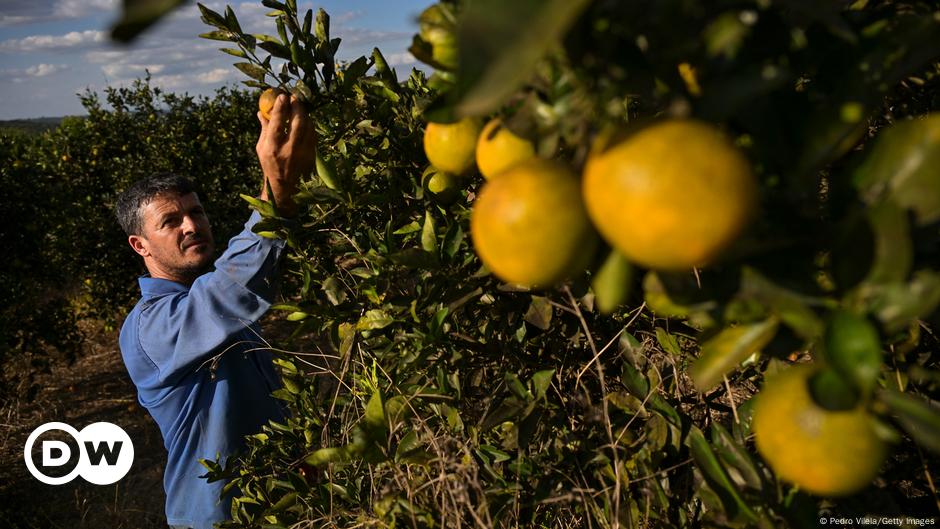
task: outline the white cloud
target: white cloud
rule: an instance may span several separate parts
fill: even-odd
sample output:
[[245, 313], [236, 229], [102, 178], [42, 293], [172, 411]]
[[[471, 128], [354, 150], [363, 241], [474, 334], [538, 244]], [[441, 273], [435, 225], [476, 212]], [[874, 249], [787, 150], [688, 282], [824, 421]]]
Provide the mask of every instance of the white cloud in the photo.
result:
[[90, 51], [84, 54], [85, 61], [95, 64], [107, 63], [122, 59], [130, 54], [129, 52], [122, 50], [96, 50], [94, 51]]
[[31, 78], [36, 78], [49, 76], [60, 72], [69, 69], [69, 66], [64, 64], [55, 64], [41, 63], [22, 69], [6, 69], [0, 70], [0, 78], [19, 84], [27, 81]]
[[393, 53], [385, 55], [387, 63], [392, 67], [397, 66], [415, 63], [417, 61], [413, 55], [409, 52], [405, 51], [406, 52]]
[[66, 65], [59, 65], [42, 63], [30, 67], [25, 70], [26, 74], [33, 77], [44, 77], [64, 70], [68, 68]]
[[157, 74], [165, 70], [166, 64], [149, 64], [127, 63], [116, 62], [106, 64], [101, 67], [102, 71], [108, 76], [114, 78], [120, 78], [132, 76], [137, 77], [143, 77], [148, 70], [152, 74]]
[[201, 84], [212, 84], [222, 82], [234, 77], [236, 72], [231, 68], [217, 68], [208, 72], [197, 74], [195, 79]]
[[19, 39], [10, 39], [0, 43], [0, 52], [28, 52], [40, 50], [67, 49], [105, 42], [108, 36], [104, 31], [87, 30], [82, 32], [75, 31], [62, 35], [40, 35], [30, 36]]
[[342, 43], [349, 45], [360, 44], [364, 43], [375, 44], [401, 39], [409, 38], [414, 34], [410, 32], [383, 31], [355, 28], [343, 28], [333, 32], [331, 30], [331, 36], [337, 36], [342, 38]]
[[105, 11], [117, 12], [119, 0], [32, 0], [16, 2], [10, 1], [0, 3], [0, 27], [18, 26], [43, 22], [81, 18], [98, 12]]
[[62, 18], [66, 19], [73, 18], [80, 18], [97, 11], [109, 11], [116, 10], [118, 4], [117, 0], [59, 0], [53, 8], [53, 16], [56, 18]]
[[10, 15], [0, 14], [0, 27], [13, 26], [25, 24], [30, 22], [34, 20], [35, 17]]
[[345, 12], [330, 18], [334, 21], [341, 24], [347, 22], [360, 18], [365, 15], [365, 11], [361, 9]]

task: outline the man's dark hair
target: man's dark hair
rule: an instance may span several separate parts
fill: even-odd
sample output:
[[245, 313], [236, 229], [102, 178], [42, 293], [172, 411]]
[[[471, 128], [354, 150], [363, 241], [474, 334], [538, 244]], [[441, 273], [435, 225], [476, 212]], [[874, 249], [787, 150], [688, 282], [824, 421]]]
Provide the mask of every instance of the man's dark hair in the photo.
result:
[[185, 177], [174, 173], [157, 173], [136, 181], [132, 184], [118, 196], [115, 208], [115, 214], [119, 223], [127, 235], [140, 235], [142, 228], [141, 209], [157, 197], [163, 195], [171, 195], [182, 196], [196, 191], [192, 181]]

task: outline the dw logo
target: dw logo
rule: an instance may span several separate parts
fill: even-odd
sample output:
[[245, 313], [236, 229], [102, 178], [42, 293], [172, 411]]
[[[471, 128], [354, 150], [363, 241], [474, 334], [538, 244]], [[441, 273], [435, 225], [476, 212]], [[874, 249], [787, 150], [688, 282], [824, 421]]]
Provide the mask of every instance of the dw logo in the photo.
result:
[[[64, 423], [51, 422], [42, 425], [33, 431], [28, 438], [24, 450], [24, 460], [29, 471], [37, 480], [50, 485], [58, 485], [68, 483], [78, 476], [93, 484], [104, 485], [115, 483], [127, 474], [133, 462], [134, 452], [132, 441], [124, 430], [118, 426], [107, 422], [99, 422], [88, 425], [80, 431]], [[40, 436], [44, 437], [40, 444], [41, 450], [41, 464], [37, 467], [34, 461], [33, 448]], [[67, 436], [59, 434], [57, 439], [52, 438], [55, 431], [64, 432]]]

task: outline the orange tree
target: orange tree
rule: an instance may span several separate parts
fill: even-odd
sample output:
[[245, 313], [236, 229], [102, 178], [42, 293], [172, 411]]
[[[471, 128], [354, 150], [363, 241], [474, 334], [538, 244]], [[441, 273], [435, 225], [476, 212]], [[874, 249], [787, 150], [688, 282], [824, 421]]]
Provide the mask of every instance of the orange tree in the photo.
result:
[[[325, 11], [298, 13], [295, 1], [266, 0], [277, 34], [245, 34], [230, 7], [222, 14], [200, 6], [210, 39], [227, 42], [250, 86], [287, 89], [303, 99], [319, 127], [318, 165], [296, 198], [305, 208], [298, 223], [285, 223], [274, 205], [247, 198], [265, 217], [257, 231], [288, 241], [290, 282], [281, 310], [297, 329], [279, 351], [285, 387], [277, 392], [292, 415], [251, 438], [247, 454], [228, 461], [205, 461], [209, 479], [227, 479], [238, 490], [228, 527], [286, 527], [299, 522], [330, 526], [767, 527], [815, 525], [822, 511], [846, 516], [937, 513], [936, 473], [939, 432], [935, 323], [940, 296], [937, 244], [940, 215], [938, 80], [940, 17], [930, 3], [861, 2], [815, 6], [801, 1], [708, 3], [585, 0], [440, 2], [423, 11], [411, 50], [434, 74], [415, 70], [402, 82], [380, 53], [339, 64]], [[483, 177], [459, 164], [459, 199], [442, 201], [427, 191], [423, 176], [450, 168], [430, 168], [424, 134], [426, 123], [483, 123], [495, 118], [548, 162], [530, 160]], [[496, 196], [479, 223], [471, 222], [486, 195]], [[566, 265], [548, 274], [532, 257]]]

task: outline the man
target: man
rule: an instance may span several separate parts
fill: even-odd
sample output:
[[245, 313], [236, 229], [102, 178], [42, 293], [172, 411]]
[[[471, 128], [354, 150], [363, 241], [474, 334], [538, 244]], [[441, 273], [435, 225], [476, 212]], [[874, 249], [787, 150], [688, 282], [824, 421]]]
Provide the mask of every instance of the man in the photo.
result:
[[[159, 425], [169, 457], [164, 476], [167, 521], [171, 526], [210, 529], [213, 523], [229, 518], [232, 493], [220, 501], [223, 482], [210, 483], [198, 477], [206, 472], [197, 460], [231, 456], [244, 446], [243, 437], [258, 432], [269, 419], [282, 419], [283, 413], [270, 393], [280, 385], [268, 352], [258, 350], [257, 322], [270, 306], [277, 292], [276, 272], [284, 247], [284, 241], [259, 237], [250, 230], [261, 217], [255, 212], [211, 269], [214, 244], [208, 218], [189, 180], [175, 175], [157, 175], [132, 184], [119, 198], [115, 211], [133, 250], [142, 257], [149, 274], [138, 279], [143, 296], [125, 320], [119, 337], [123, 360], [138, 391], [138, 399]], [[282, 216], [294, 216], [296, 207], [291, 197], [296, 192], [299, 176], [311, 170], [315, 162], [315, 132], [298, 99], [279, 95], [268, 121], [258, 112], [262, 130], [256, 148], [265, 182], [260, 198], [274, 201]]]

